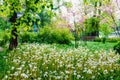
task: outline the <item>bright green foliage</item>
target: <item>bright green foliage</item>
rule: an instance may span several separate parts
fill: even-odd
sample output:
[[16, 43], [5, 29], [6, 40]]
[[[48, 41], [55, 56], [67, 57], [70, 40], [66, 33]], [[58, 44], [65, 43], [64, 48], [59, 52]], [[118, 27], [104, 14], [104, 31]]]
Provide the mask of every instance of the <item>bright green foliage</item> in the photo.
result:
[[99, 25], [100, 19], [96, 17], [92, 17], [90, 18], [85, 20], [84, 25], [85, 29], [85, 33], [89, 34], [90, 33], [97, 31], [99, 31]]
[[44, 27], [39, 29], [41, 30], [37, 33], [29, 32], [25, 32], [20, 34], [20, 40], [18, 40], [22, 43], [28, 42], [31, 43], [35, 42], [42, 43], [56, 43], [63, 44], [67, 44], [72, 43], [70, 42], [74, 39], [72, 34], [69, 30], [68, 28], [57, 28], [53, 27], [55, 28], [51, 27]]
[[37, 36], [36, 38], [37, 34], [38, 33], [30, 32], [26, 32], [28, 31], [21, 33], [19, 37], [19, 42], [22, 43], [30, 43], [37, 42]]
[[118, 52], [120, 55], [120, 41], [113, 47], [117, 54]]
[[101, 35], [104, 37], [108, 36], [108, 33], [109, 35], [112, 31], [112, 29], [111, 29], [109, 24], [105, 23], [104, 23], [100, 25], [100, 31], [103, 33]]
[[[47, 14], [51, 15], [53, 6], [52, 0], [4, 0], [3, 5], [0, 5], [0, 16], [5, 17], [7, 20], [8, 18], [11, 23], [12, 24], [10, 30], [11, 28], [11, 35], [9, 49], [11, 49], [11, 50], [17, 47], [18, 43], [17, 38], [20, 31], [27, 31], [30, 30], [28, 29], [33, 30], [33, 25], [36, 24], [37, 28], [40, 23], [40, 17], [38, 15], [41, 11], [45, 9], [46, 11], [47, 9]], [[18, 15], [16, 14], [20, 13], [22, 14], [19, 18], [17, 17]], [[22, 29], [26, 28], [25, 29], [25, 30]]]
[[101, 34], [103, 37], [107, 37], [109, 33], [110, 34], [113, 30], [111, 26], [115, 26], [113, 25], [114, 23], [111, 17], [111, 16], [106, 13], [102, 13], [103, 20], [102, 18], [101, 20], [99, 30], [99, 31], [103, 33]]
[[9, 41], [10, 37], [8, 32], [6, 31], [4, 31], [0, 30], [0, 46], [4, 45]]
[[40, 13], [39, 14], [39, 15], [41, 19], [40, 18], [41, 22], [40, 26], [42, 26], [42, 27], [46, 25], [49, 25], [51, 23], [51, 19], [53, 16], [53, 12], [49, 11], [45, 9], [42, 9]]
[[8, 23], [7, 20], [3, 19], [5, 18], [0, 17], [0, 30], [2, 30], [9, 29], [10, 25], [9, 21]]
[[[3, 5], [1, 5], [1, 7], [0, 7], [0, 16], [2, 16], [8, 18], [8, 19], [12, 17], [14, 12], [19, 13], [19, 12], [22, 13], [22, 15], [20, 19], [17, 19], [16, 23], [20, 25], [20, 27], [25, 27], [27, 26], [30, 27], [33, 26], [33, 22], [35, 22], [37, 25], [40, 24], [40, 18], [42, 19], [44, 19], [44, 16], [40, 16], [40, 18], [38, 16], [36, 16], [37, 14], [41, 13], [44, 14], [43, 12], [45, 11], [47, 11], [45, 12], [45, 15], [48, 19], [50, 14], [51, 15], [52, 14], [53, 3], [52, 0], [4, 0], [4, 4]], [[36, 20], [36, 19], [39, 19], [39, 20]], [[48, 15], [47, 15], [48, 14]], [[47, 16], [48, 16], [48, 17]], [[49, 21], [48, 22], [49, 22]], [[18, 26], [18, 25], [17, 26]]]
[[73, 39], [72, 33], [68, 30], [70, 29], [65, 28], [61, 28], [51, 27], [43, 27], [45, 28], [41, 28], [40, 33], [39, 31], [38, 36], [42, 42], [54, 43], [67, 44], [71, 43], [71, 39], [72, 41]]

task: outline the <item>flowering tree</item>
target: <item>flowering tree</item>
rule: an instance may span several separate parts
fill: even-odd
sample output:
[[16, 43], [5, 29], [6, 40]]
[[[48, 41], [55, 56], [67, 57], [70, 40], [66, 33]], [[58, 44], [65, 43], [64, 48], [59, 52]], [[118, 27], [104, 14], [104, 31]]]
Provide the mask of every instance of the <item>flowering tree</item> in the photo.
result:
[[66, 11], [67, 9], [66, 15], [65, 13], [62, 17], [65, 19], [69, 26], [67, 26], [71, 28], [69, 29], [73, 32], [75, 40], [75, 48], [79, 47], [78, 46], [78, 42], [80, 37], [78, 36], [80, 36], [80, 32], [84, 31], [84, 27], [83, 24], [85, 20], [86, 18], [87, 20], [87, 16], [84, 12], [84, 10], [79, 10], [83, 8], [81, 6], [79, 6], [78, 9], [76, 9], [72, 7], [73, 5], [69, 3], [70, 4], [66, 6]]
[[[104, 25], [104, 24], [111, 27], [107, 28], [108, 31], [106, 33], [110, 31], [111, 28], [115, 31], [116, 35], [120, 35], [117, 22], [118, 22], [117, 18], [115, 17], [117, 16], [116, 11], [117, 11], [116, 8], [115, 3], [112, 1], [109, 2], [109, 3], [104, 6], [101, 7], [101, 11], [104, 13], [101, 15], [101, 17], [103, 21], [101, 21], [102, 25]], [[105, 33], [105, 32], [104, 31], [104, 33]]]

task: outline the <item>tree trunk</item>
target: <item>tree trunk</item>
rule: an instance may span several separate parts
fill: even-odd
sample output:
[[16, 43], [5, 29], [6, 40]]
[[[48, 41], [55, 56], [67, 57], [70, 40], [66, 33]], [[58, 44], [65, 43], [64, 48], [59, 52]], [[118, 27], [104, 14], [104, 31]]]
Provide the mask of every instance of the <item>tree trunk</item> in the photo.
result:
[[75, 48], [78, 48], [78, 34], [76, 29], [75, 32]]
[[12, 26], [11, 36], [10, 40], [9, 49], [12, 50], [17, 47], [18, 43], [18, 38], [16, 24], [17, 14], [14, 10], [14, 13], [12, 17], [10, 19], [11, 24], [12, 22], [13, 28]]

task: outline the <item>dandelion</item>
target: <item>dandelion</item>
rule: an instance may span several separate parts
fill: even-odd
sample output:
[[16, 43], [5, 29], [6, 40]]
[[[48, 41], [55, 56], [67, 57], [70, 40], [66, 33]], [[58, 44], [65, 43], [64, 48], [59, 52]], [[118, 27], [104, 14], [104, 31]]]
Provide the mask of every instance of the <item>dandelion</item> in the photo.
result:
[[22, 72], [21, 77], [26, 78], [28, 78], [28, 75], [24, 73], [23, 74]]
[[108, 70], [104, 70], [103, 72], [104, 74], [108, 74]]
[[77, 75], [77, 79], [80, 79], [81, 75]]
[[57, 76], [56, 79], [59, 80], [61, 77], [62, 76]]
[[70, 68], [71, 66], [71, 64], [68, 64], [67, 67]]
[[22, 67], [18, 68], [16, 69], [20, 71], [22, 70]]
[[115, 70], [110, 70], [112, 72]]
[[11, 70], [14, 70], [15, 67], [11, 67]]
[[89, 69], [87, 72], [88, 74], [92, 74], [92, 70]]
[[69, 71], [65, 71], [66, 75], [67, 74], [71, 73]]
[[100, 68], [97, 69], [100, 70]]
[[32, 68], [32, 64], [29, 64], [29, 67]]
[[67, 74], [65, 77], [65, 80], [67, 80], [69, 78]]
[[80, 77], [83, 79], [84, 79], [84, 76]]
[[26, 65], [22, 64], [21, 67], [24, 67]]
[[77, 75], [76, 70], [74, 71], [74, 75]]
[[36, 79], [39, 80], [43, 80], [40, 78]]
[[92, 79], [95, 79], [95, 76], [92, 76]]
[[47, 77], [48, 76], [48, 72], [45, 72], [44, 75], [44, 77]]
[[61, 71], [60, 73], [62, 76], [66, 74], [65, 73]]
[[16, 72], [12, 75], [17, 76], [19, 75], [18, 72]]
[[8, 79], [8, 77], [9, 76], [5, 75], [5, 79]]

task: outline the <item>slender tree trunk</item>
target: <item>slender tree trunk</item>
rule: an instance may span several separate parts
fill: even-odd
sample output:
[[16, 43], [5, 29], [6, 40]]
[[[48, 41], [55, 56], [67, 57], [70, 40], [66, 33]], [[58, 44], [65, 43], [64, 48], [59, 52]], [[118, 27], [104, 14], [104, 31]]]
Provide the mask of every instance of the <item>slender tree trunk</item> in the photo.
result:
[[75, 30], [75, 48], [78, 48], [78, 37], [77, 30]]
[[17, 47], [18, 43], [18, 38], [16, 24], [17, 14], [14, 10], [14, 13], [12, 17], [10, 19], [11, 24], [12, 22], [13, 28], [12, 26], [11, 36], [10, 40], [9, 49], [12, 50]]
[[74, 20], [75, 32], [74, 36], [75, 38], [75, 48], [78, 48], [78, 33], [77, 26], [75, 20], [75, 14], [74, 16]]

